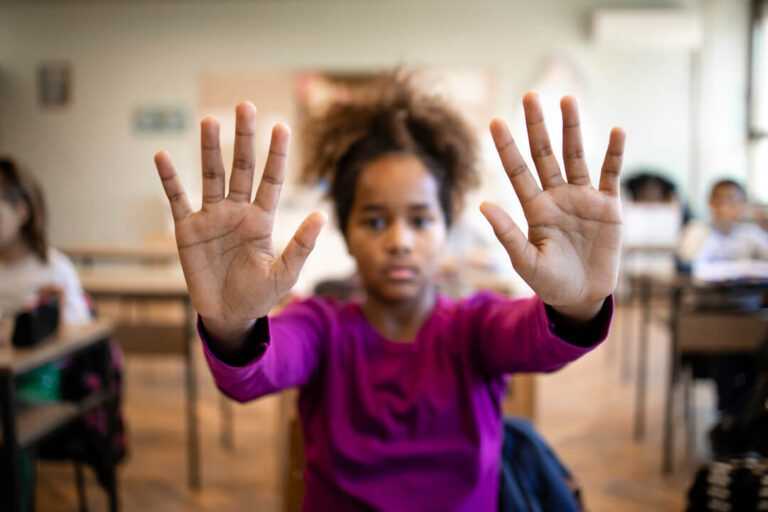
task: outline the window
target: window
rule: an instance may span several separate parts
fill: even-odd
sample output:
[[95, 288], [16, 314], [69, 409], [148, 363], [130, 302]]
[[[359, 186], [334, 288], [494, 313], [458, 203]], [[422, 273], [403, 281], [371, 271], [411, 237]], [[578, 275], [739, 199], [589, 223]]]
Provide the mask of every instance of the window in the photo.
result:
[[764, 204], [768, 204], [768, 0], [752, 0], [751, 19], [751, 34], [749, 76], [748, 110], [751, 159], [751, 168], [749, 184], [754, 199]]

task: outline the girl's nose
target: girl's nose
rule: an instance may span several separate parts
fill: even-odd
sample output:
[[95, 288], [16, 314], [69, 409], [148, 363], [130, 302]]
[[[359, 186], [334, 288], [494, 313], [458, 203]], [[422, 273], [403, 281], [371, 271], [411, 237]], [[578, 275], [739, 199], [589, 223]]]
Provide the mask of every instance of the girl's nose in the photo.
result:
[[407, 253], [411, 251], [413, 247], [413, 232], [405, 221], [397, 221], [392, 223], [387, 231], [386, 246], [387, 251], [391, 253]]

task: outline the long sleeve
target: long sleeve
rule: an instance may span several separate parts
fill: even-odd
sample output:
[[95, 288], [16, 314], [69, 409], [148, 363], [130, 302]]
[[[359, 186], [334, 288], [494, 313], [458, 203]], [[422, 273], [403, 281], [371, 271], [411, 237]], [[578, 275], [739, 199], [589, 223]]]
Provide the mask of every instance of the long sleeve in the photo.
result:
[[67, 323], [77, 323], [86, 322], [91, 319], [90, 309], [85, 298], [85, 294], [76, 271], [73, 265], [69, 259], [58, 251], [51, 249], [51, 266], [55, 275], [55, 279], [54, 283], [62, 287], [64, 294], [64, 301], [63, 320]]
[[289, 306], [281, 315], [259, 319], [245, 342], [254, 345], [254, 358], [242, 366], [236, 366], [223, 361], [215, 355], [205, 338], [205, 333], [198, 322], [198, 327], [205, 357], [217, 385], [226, 395], [240, 402], [248, 401], [286, 388], [305, 385], [314, 377], [321, 363], [328, 334], [327, 316], [325, 311], [327, 307], [321, 300], [312, 299]]
[[755, 252], [755, 258], [762, 260], [768, 260], [768, 232], [764, 230], [758, 226], [754, 226]]
[[480, 362], [488, 373], [495, 374], [518, 372], [548, 372], [556, 370], [592, 350], [607, 336], [613, 312], [613, 297], [608, 297], [596, 318], [586, 328], [575, 331], [558, 328], [543, 302], [537, 297], [515, 300], [488, 293], [481, 293], [468, 300], [467, 312], [471, 317], [477, 334], [476, 349]]

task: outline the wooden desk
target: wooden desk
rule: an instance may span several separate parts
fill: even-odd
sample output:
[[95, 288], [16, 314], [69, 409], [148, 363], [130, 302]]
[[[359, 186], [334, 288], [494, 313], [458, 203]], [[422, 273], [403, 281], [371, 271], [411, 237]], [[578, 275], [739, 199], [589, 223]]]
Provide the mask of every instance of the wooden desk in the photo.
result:
[[667, 290], [670, 297], [670, 317], [668, 322], [670, 335], [670, 357], [665, 401], [662, 449], [662, 473], [667, 474], [672, 472], [674, 392], [681, 375], [681, 359], [682, 355], [706, 354], [751, 353], [768, 335], [768, 311], [764, 309], [752, 310], [701, 309], [689, 304], [686, 299], [695, 294], [713, 293], [734, 294], [766, 290], [766, 283], [736, 283], [729, 285], [699, 282], [688, 277], [679, 275], [671, 278], [662, 278], [650, 276], [640, 276], [638, 281], [642, 310], [635, 424], [636, 437], [641, 437], [643, 432], [645, 403], [648, 342], [648, 325], [651, 321], [650, 308], [651, 289], [655, 287]]
[[192, 308], [185, 281], [180, 269], [175, 267], [167, 269], [150, 267], [146, 269], [115, 270], [81, 269], [80, 276], [84, 290], [96, 300], [103, 299], [112, 299], [129, 301], [173, 300], [182, 304], [184, 311], [184, 318], [182, 327], [168, 326], [151, 326], [144, 324], [117, 323], [115, 327], [115, 337], [119, 344], [125, 341], [124, 350], [143, 353], [183, 355], [185, 367], [188, 467], [188, 481], [190, 488], [200, 489], [200, 457], [197, 409], [197, 394], [195, 368], [193, 356], [193, 341], [196, 337], [195, 328], [195, 314]]
[[92, 265], [97, 261], [148, 264], [166, 264], [178, 262], [178, 253], [175, 245], [114, 245], [92, 244], [81, 244], [58, 248], [77, 264]]
[[2, 436], [0, 440], [3, 467], [7, 468], [7, 480], [0, 483], [5, 492], [0, 495], [0, 510], [21, 511], [23, 503], [22, 490], [21, 459], [23, 452], [32, 447], [49, 435], [84, 415], [95, 407], [104, 405], [107, 411], [107, 453], [112, 455], [111, 471], [109, 477], [110, 510], [114, 512], [118, 507], [114, 456], [111, 443], [115, 427], [116, 409], [116, 398], [110, 386], [89, 395], [79, 402], [59, 402], [42, 405], [19, 407], [16, 401], [14, 380], [18, 376], [66, 356], [77, 355], [87, 351], [98, 350], [102, 353], [102, 378], [105, 383], [112, 382], [111, 352], [109, 343], [112, 333], [111, 324], [102, 320], [88, 324], [62, 328], [60, 332], [38, 345], [28, 348], [15, 348], [7, 342], [0, 349], [0, 411], [2, 415]]

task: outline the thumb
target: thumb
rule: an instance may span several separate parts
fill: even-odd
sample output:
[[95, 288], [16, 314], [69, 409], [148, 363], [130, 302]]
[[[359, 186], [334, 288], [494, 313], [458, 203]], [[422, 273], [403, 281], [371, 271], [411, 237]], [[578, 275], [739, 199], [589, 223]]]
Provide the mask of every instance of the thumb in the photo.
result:
[[523, 277], [529, 274], [535, 266], [536, 256], [536, 248], [529, 243], [525, 235], [505, 210], [496, 203], [489, 201], [484, 201], [480, 206], [480, 210], [491, 225], [496, 236], [508, 253], [513, 266], [518, 273]]
[[301, 269], [310, 253], [313, 249], [317, 238], [322, 228], [327, 221], [327, 217], [323, 212], [315, 211], [305, 218], [286, 247], [279, 259], [283, 268], [287, 269], [291, 281], [294, 283]]

